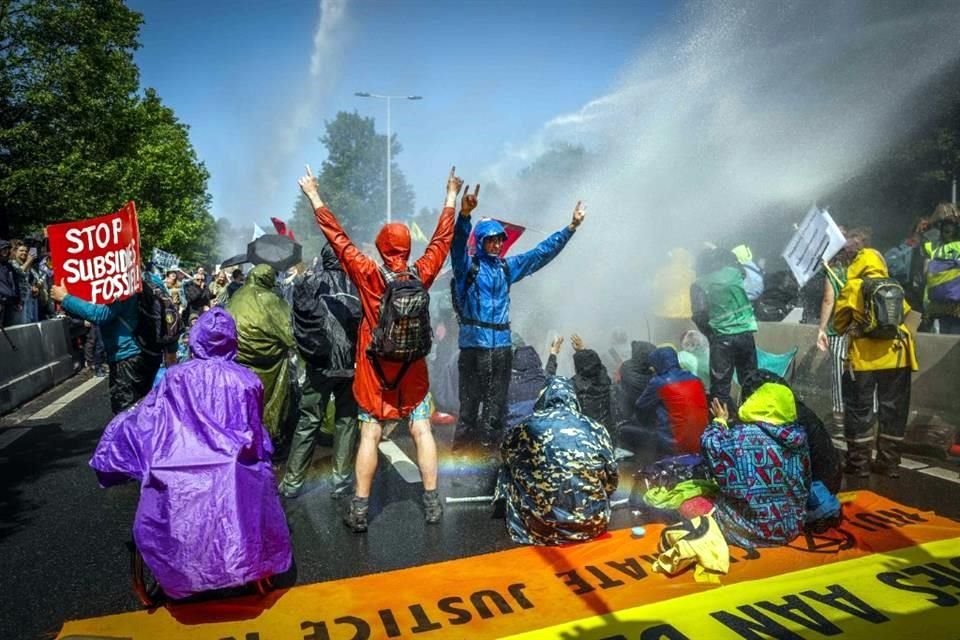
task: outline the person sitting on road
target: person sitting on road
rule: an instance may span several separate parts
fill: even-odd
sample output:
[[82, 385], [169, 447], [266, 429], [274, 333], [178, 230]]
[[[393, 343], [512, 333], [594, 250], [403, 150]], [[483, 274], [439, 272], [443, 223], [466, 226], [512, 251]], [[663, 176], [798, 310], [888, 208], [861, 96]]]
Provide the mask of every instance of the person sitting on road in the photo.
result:
[[141, 496], [133, 527], [135, 545], [166, 595], [178, 599], [204, 591], [239, 586], [287, 571], [292, 561], [290, 535], [277, 493], [271, 463], [272, 445], [260, 417], [263, 409], [263, 386], [255, 374], [235, 362], [238, 350], [236, 325], [228, 312], [216, 307], [199, 317], [189, 336], [192, 359], [171, 369], [139, 405], [116, 416], [107, 426], [90, 462], [104, 488], [135, 478], [140, 484]]
[[[611, 405], [611, 381], [606, 369], [596, 351], [586, 348], [579, 335], [575, 334], [570, 338], [574, 351], [573, 359], [575, 375], [571, 378], [584, 415], [598, 422], [610, 430], [615, 426], [612, 418]], [[553, 342], [545, 371], [547, 376], [555, 376], [558, 365], [557, 360], [563, 340], [563, 336], [558, 336]]]
[[507, 397], [507, 413], [505, 419], [507, 427], [515, 426], [525, 419], [532, 415], [535, 403], [546, 382], [546, 377], [540, 356], [534, 347], [529, 345], [515, 346], [512, 364], [512, 370], [510, 384]]
[[593, 539], [606, 531], [611, 515], [610, 497], [618, 486], [618, 471], [613, 444], [606, 429], [583, 413], [572, 381], [562, 377], [550, 377], [536, 404], [533, 415], [505, 432], [500, 449], [503, 464], [498, 479], [494, 500], [506, 500], [506, 521], [508, 533], [514, 541], [524, 544], [550, 545]]
[[787, 385], [776, 382], [749, 383], [749, 376], [744, 383], [744, 399], [736, 418], [730, 419], [726, 405], [718, 398], [714, 398], [711, 407], [713, 418], [701, 437], [701, 452], [710, 472], [720, 489], [715, 505], [714, 516], [728, 542], [745, 549], [751, 549], [757, 546], [774, 546], [788, 544], [801, 533], [806, 519], [806, 510], [811, 483], [810, 456], [806, 432], [798, 422], [798, 414], [794, 394]]
[[709, 420], [705, 387], [701, 380], [695, 375], [681, 368], [676, 351], [671, 347], [661, 347], [653, 352], [649, 359], [656, 372], [644, 392], [636, 402], [638, 412], [654, 409], [656, 415], [657, 447], [658, 456], [674, 454], [694, 454], [700, 452], [700, 438]]

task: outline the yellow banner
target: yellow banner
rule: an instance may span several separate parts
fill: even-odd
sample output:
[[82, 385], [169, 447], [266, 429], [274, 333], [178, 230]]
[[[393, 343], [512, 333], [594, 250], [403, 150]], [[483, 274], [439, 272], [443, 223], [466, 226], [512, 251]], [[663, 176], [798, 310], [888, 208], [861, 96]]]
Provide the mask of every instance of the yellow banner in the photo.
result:
[[711, 640], [841, 638], [855, 640], [875, 640], [879, 638], [912, 638], [937, 639], [960, 638], [960, 537], [754, 581], [724, 587], [720, 592], [702, 593], [598, 616], [511, 636], [507, 640], [529, 640], [543, 638], [565, 638], [581, 640], [682, 640], [707, 639]]
[[[844, 525], [822, 535], [802, 536], [787, 546], [749, 551], [731, 547], [731, 567], [721, 586], [696, 583], [690, 571], [671, 578], [651, 571], [662, 526], [649, 526], [645, 538], [632, 539], [628, 530], [617, 530], [588, 543], [556, 547], [527, 547], [407, 569], [297, 587], [267, 595], [189, 604], [172, 604], [154, 611], [141, 611], [65, 623], [59, 638], [214, 640], [364, 640], [370, 638], [590, 638], [658, 640], [732, 638], [746, 639], [844, 637], [960, 638], [960, 523], [886, 500], [869, 492], [861, 492], [844, 507]], [[953, 630], [943, 635], [947, 618], [953, 620]]]

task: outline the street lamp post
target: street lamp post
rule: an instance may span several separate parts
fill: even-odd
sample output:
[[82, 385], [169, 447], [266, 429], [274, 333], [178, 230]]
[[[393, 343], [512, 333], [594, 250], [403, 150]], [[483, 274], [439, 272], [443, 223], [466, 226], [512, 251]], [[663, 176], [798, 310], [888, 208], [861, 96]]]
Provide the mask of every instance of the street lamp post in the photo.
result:
[[386, 171], [387, 182], [386, 191], [386, 217], [388, 223], [392, 221], [392, 160], [391, 156], [392, 152], [391, 145], [391, 105], [393, 99], [414, 100], [422, 100], [423, 96], [415, 96], [383, 95], [366, 92], [356, 92], [355, 96], [359, 97], [385, 99], [387, 106], [386, 149], [386, 160], [387, 164]]

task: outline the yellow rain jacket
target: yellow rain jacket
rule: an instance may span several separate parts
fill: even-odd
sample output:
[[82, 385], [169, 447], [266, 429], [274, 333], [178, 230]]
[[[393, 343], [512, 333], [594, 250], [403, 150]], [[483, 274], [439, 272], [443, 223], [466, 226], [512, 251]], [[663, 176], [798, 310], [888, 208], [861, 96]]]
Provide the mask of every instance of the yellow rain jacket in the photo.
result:
[[[881, 254], [873, 249], [862, 249], [847, 269], [847, 282], [840, 292], [835, 307], [834, 325], [839, 334], [847, 333], [849, 338], [849, 365], [853, 371], [869, 371], [906, 368], [916, 371], [918, 366], [913, 336], [904, 324], [900, 325], [901, 337], [887, 340], [858, 336], [852, 329], [867, 322], [861, 290], [864, 278], [889, 278], [886, 265]], [[911, 311], [905, 300], [903, 306], [904, 317]]]
[[670, 261], [656, 272], [654, 279], [654, 289], [653, 293], [656, 311], [658, 317], [690, 319], [692, 312], [689, 289], [697, 277], [693, 268], [693, 258], [689, 252], [682, 248], [671, 251], [670, 256]]

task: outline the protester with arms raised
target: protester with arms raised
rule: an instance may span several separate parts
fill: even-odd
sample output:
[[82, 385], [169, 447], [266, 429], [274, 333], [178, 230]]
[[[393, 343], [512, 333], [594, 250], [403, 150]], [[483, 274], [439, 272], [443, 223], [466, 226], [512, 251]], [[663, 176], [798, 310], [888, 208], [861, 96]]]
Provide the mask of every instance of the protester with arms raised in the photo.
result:
[[471, 257], [466, 244], [472, 228], [471, 215], [477, 205], [478, 186], [473, 194], [464, 195], [451, 249], [455, 285], [453, 293], [460, 323], [459, 344], [460, 415], [453, 448], [460, 450], [477, 439], [486, 449], [500, 440], [512, 367], [510, 316], [510, 286], [545, 266], [560, 253], [584, 219], [585, 213], [580, 201], [576, 204], [570, 224], [550, 236], [527, 252], [504, 259], [500, 254], [506, 236], [503, 226], [494, 219], [482, 219], [474, 231], [477, 245], [476, 254]]
[[438, 523], [442, 515], [442, 507], [437, 491], [437, 464], [436, 447], [429, 420], [429, 408], [425, 400], [430, 386], [426, 363], [422, 357], [411, 362], [397, 362], [381, 359], [369, 352], [375, 345], [374, 329], [381, 329], [381, 302], [401, 285], [416, 285], [417, 279], [425, 290], [432, 284], [449, 252], [453, 234], [454, 206], [463, 181], [451, 170], [448, 180], [445, 204], [436, 229], [422, 257], [412, 265], [408, 265], [410, 253], [410, 231], [403, 223], [388, 223], [381, 228], [375, 243], [383, 263], [383, 268], [372, 258], [362, 253], [346, 234], [339, 222], [320, 197], [317, 182], [308, 168], [306, 175], [299, 179], [300, 187], [313, 206], [317, 222], [347, 274], [356, 286], [361, 300], [362, 314], [358, 335], [353, 392], [360, 410], [361, 436], [356, 465], [356, 488], [345, 522], [354, 532], [364, 532], [367, 528], [368, 499], [377, 464], [378, 446], [385, 428], [392, 429], [400, 419], [410, 417], [412, 435], [417, 448], [417, 460], [423, 479], [425, 516], [427, 523]]

